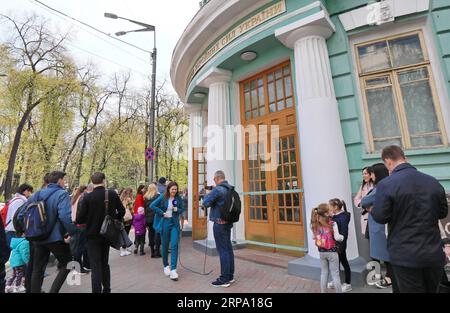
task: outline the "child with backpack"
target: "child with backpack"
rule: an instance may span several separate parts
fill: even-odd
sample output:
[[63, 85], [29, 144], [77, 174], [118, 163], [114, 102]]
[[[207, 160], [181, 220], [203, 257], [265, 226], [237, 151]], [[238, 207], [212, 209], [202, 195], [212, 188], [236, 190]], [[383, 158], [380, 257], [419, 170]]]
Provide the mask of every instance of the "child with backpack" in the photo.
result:
[[[344, 238], [342, 242], [338, 242], [337, 244], [339, 260], [340, 264], [344, 267], [345, 277], [345, 282], [342, 286], [342, 291], [347, 292], [352, 290], [351, 285], [351, 270], [347, 258], [346, 253], [348, 234], [348, 226], [351, 218], [351, 214], [347, 210], [346, 203], [342, 200], [335, 198], [329, 201], [329, 205], [331, 210], [332, 216], [332, 220], [337, 224], [339, 232]], [[333, 283], [328, 283], [328, 288], [334, 288]]]
[[319, 250], [321, 265], [321, 279], [320, 283], [321, 289], [321, 293], [325, 293], [327, 289], [328, 274], [331, 274], [336, 292], [341, 294], [342, 290], [339, 273], [339, 257], [338, 257], [336, 241], [341, 241], [345, 238], [339, 233], [337, 224], [330, 218], [330, 209], [328, 204], [323, 203], [313, 209], [311, 217], [311, 228], [314, 235], [315, 243]]
[[135, 232], [135, 247], [134, 254], [137, 254], [139, 247], [140, 249], [140, 255], [145, 255], [144, 249], [145, 245], [146, 225], [145, 211], [144, 207], [139, 207], [136, 214], [134, 215], [133, 224]]
[[5, 292], [11, 293], [9, 292], [20, 293], [25, 292], [25, 275], [26, 267], [29, 262], [30, 256], [30, 246], [28, 240], [25, 239], [23, 233], [17, 233], [18, 237], [16, 238], [12, 238], [10, 246], [11, 250], [10, 265], [13, 270], [13, 276], [9, 278], [6, 284]]

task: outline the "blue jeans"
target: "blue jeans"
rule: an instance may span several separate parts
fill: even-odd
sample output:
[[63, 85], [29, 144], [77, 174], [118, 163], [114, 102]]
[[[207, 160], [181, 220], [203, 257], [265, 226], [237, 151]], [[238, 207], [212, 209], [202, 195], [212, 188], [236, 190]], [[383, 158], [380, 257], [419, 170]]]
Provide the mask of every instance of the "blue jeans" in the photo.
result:
[[219, 280], [223, 282], [228, 282], [234, 279], [234, 255], [231, 240], [231, 229], [233, 226], [233, 224], [220, 224], [214, 223], [213, 228], [214, 237], [216, 245], [217, 250], [220, 258], [221, 271], [221, 275]]
[[178, 250], [178, 245], [180, 232], [179, 223], [178, 219], [170, 218], [169, 219], [163, 218], [162, 223], [162, 232], [161, 236], [162, 246], [162, 258], [164, 267], [169, 266], [168, 259], [168, 250], [170, 245], [171, 262], [170, 264], [171, 270], [175, 270], [177, 268]]

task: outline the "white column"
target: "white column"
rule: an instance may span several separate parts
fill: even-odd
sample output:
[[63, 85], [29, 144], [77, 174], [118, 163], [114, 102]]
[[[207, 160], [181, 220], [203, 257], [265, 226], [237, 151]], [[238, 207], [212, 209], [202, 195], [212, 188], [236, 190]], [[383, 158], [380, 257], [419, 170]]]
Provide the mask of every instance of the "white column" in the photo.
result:
[[[308, 253], [311, 257], [319, 258], [318, 250], [312, 239], [312, 233], [309, 226], [312, 208], [333, 198], [344, 199], [348, 205], [348, 210], [352, 213], [351, 187], [349, 169], [341, 126], [338, 105], [335, 95], [327, 50], [326, 39], [335, 31], [334, 26], [325, 12], [321, 11], [309, 17], [279, 29], [275, 33], [278, 39], [288, 47], [294, 50], [297, 99], [297, 109], [301, 159], [306, 216], [305, 227], [307, 227]], [[354, 220], [354, 214], [352, 214], [352, 220], [349, 226], [349, 232], [347, 254], [349, 259], [358, 258], [358, 253]]]
[[189, 132], [188, 165], [188, 186], [191, 188], [188, 188], [188, 224], [192, 229], [193, 209], [192, 203], [193, 195], [192, 189], [194, 173], [193, 172], [193, 148], [203, 147], [202, 134], [203, 136], [203, 120], [202, 116], [201, 105], [191, 104], [187, 104], [185, 107], [185, 111], [189, 116]]
[[[227, 138], [226, 133], [226, 126], [231, 124], [230, 117], [230, 92], [229, 87], [231, 76], [231, 72], [216, 68], [212, 68], [206, 72], [203, 76], [198, 79], [197, 84], [200, 86], [209, 88], [208, 99], [208, 126], [204, 131], [204, 137], [206, 138], [207, 160], [207, 176], [208, 185], [214, 185], [213, 176], [217, 170], [223, 170], [228, 181], [233, 181], [233, 159], [227, 159], [227, 149], [233, 149], [229, 142], [232, 138]], [[213, 223], [208, 220], [208, 242], [214, 242], [213, 231]]]

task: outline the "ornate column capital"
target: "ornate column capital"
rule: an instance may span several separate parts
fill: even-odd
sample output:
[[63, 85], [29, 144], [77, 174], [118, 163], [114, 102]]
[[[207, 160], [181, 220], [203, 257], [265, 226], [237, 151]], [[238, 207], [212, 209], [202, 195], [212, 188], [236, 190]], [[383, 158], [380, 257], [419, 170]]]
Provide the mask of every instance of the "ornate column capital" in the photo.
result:
[[329, 38], [335, 31], [335, 26], [330, 19], [327, 12], [323, 10], [312, 15], [280, 28], [275, 31], [275, 35], [287, 48], [294, 49], [296, 42], [304, 38], [310, 37], [317, 36], [321, 37], [325, 39]]
[[189, 115], [193, 113], [200, 112], [202, 111], [202, 105], [198, 104], [192, 104], [186, 103], [183, 108], [185, 113]]
[[215, 67], [210, 69], [197, 79], [196, 85], [203, 87], [209, 88], [212, 85], [216, 83], [228, 83], [231, 79], [231, 72], [229, 71]]

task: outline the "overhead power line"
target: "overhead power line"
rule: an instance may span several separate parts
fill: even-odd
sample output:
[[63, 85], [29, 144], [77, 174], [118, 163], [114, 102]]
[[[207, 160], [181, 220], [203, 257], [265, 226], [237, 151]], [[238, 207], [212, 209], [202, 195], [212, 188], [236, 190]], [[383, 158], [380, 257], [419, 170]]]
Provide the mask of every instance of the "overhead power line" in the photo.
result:
[[97, 28], [77, 19], [68, 15], [65, 13], [61, 11], [51, 7], [44, 3], [38, 0], [31, 0], [55, 12], [79, 23], [94, 30], [95, 31], [100, 33], [110, 38], [118, 41], [125, 44], [133, 47], [139, 50], [147, 53], [151, 53], [151, 52], [135, 45], [115, 37], [114, 37], [107, 33]]

